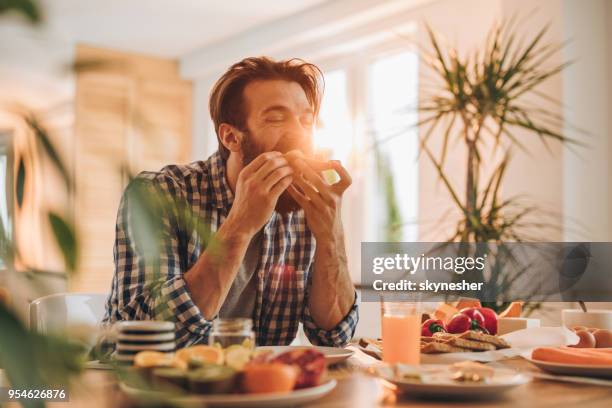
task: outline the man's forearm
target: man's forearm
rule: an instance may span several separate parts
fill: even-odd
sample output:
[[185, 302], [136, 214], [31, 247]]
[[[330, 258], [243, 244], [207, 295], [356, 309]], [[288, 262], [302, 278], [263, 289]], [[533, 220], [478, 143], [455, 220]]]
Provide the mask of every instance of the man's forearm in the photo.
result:
[[196, 262], [186, 273], [184, 277], [194, 302], [199, 308], [205, 319], [210, 320], [218, 313], [225, 300], [242, 262], [252, 236], [240, 230], [238, 226], [229, 217], [220, 227], [212, 239], [209, 245]]
[[314, 263], [314, 271], [309, 300], [309, 306], [312, 317], [316, 325], [325, 330], [329, 330], [335, 327], [349, 312], [355, 301], [355, 293], [348, 269], [344, 240], [343, 236], [332, 240], [317, 241]]

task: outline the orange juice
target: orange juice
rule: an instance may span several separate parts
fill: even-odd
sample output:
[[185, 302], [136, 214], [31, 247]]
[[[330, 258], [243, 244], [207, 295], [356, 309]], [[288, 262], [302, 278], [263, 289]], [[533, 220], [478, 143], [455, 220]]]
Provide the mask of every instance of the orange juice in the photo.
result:
[[419, 314], [399, 315], [382, 314], [382, 322], [383, 361], [391, 363], [419, 364], [420, 360], [420, 344], [421, 318]]

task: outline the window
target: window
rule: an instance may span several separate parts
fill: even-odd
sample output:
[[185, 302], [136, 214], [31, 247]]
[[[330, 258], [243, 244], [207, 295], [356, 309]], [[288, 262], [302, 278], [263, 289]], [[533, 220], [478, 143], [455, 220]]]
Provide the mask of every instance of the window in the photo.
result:
[[352, 144], [352, 134], [351, 117], [349, 113], [347, 94], [347, 78], [345, 70], [335, 70], [325, 74], [325, 91], [320, 110], [319, 119], [319, 129], [315, 132], [314, 143], [319, 154], [323, 156], [331, 156], [344, 162], [347, 160]]
[[387, 240], [416, 241], [418, 232], [416, 222], [418, 214], [418, 133], [415, 127], [417, 120], [416, 106], [418, 102], [417, 77], [418, 58], [415, 53], [406, 52], [376, 60], [368, 68], [368, 110], [373, 126], [373, 141], [377, 147], [377, 173], [383, 190], [382, 194], [386, 197], [387, 225], [383, 226], [387, 231]]
[[416, 107], [418, 100], [418, 58], [416, 53], [403, 51], [393, 54], [351, 61], [342, 66], [325, 71], [325, 91], [320, 113], [320, 124], [315, 136], [315, 147], [327, 157], [341, 160], [353, 175], [352, 198], [345, 205], [344, 219], [353, 224], [363, 224], [359, 227], [348, 225], [348, 240], [357, 241], [347, 244], [356, 252], [361, 241], [416, 241], [418, 237], [417, 219], [418, 211], [418, 133], [415, 126], [417, 119]]

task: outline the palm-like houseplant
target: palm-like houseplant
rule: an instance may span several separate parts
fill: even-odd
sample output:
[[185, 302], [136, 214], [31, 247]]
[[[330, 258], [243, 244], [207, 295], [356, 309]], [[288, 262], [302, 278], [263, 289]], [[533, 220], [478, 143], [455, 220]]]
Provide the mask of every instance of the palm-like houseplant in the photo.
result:
[[[420, 151], [430, 159], [460, 214], [459, 221], [447, 242], [494, 244], [499, 250], [507, 241], [520, 242], [535, 240], [529, 231], [546, 226], [528, 217], [540, 209], [524, 204], [519, 197], [501, 198], [501, 187], [513, 147], [527, 150], [516, 134], [516, 130], [539, 137], [546, 146], [549, 141], [576, 143], [559, 132], [563, 125], [563, 117], [540, 106], [528, 105], [525, 101], [525, 96], [542, 99], [543, 105], [560, 103], [537, 89], [542, 83], [560, 73], [569, 63], [565, 62], [551, 66], [549, 59], [563, 49], [563, 44], [544, 44], [543, 39], [549, 27], [544, 27], [528, 42], [520, 44], [518, 33], [512, 22], [494, 26], [488, 35], [484, 48], [462, 58], [453, 47], [445, 49], [439, 36], [427, 25], [430, 47], [421, 51], [422, 58], [438, 80], [434, 93], [422, 97], [419, 109], [422, 119], [417, 123], [424, 131], [420, 141]], [[465, 184], [463, 198], [459, 187], [453, 184], [444, 167], [450, 142], [459, 141], [465, 147]], [[491, 274], [487, 279], [481, 274], [471, 278], [486, 282], [488, 289], [500, 294], [509, 289], [516, 279], [503, 271], [510, 258], [499, 256], [491, 267]], [[485, 182], [481, 182], [484, 165], [487, 159], [483, 156], [504, 146], [503, 158], [495, 167]], [[441, 137], [441, 150], [437, 156], [430, 147], [433, 137]], [[486, 305], [498, 310], [505, 306], [505, 302], [491, 302]], [[458, 246], [465, 249], [469, 246]]]

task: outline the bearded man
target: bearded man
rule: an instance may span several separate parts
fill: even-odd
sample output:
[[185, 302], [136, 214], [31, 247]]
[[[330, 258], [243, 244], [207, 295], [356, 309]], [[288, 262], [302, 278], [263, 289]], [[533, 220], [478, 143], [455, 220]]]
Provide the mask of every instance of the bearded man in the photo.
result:
[[[262, 57], [244, 59], [230, 67], [214, 86], [210, 96], [210, 113], [219, 143], [219, 149], [206, 160], [184, 165], [168, 165], [158, 172], [142, 172], [135, 180], [168, 198], [173, 205], [165, 206], [157, 220], [162, 241], [156, 263], [147, 262], [142, 236], [134, 224], [142, 211], [129, 193], [135, 182], [130, 183], [123, 196], [118, 212], [114, 252], [115, 272], [104, 321], [174, 319], [178, 347], [206, 342], [216, 319], [251, 318], [257, 345], [287, 345], [295, 339], [300, 321], [309, 340], [316, 345], [343, 346], [352, 338], [358, 319], [357, 296], [348, 271], [341, 214], [341, 198], [351, 182], [349, 175], [338, 161], [321, 162], [312, 158], [312, 139], [322, 94], [322, 74], [316, 66], [297, 59], [277, 61]], [[341, 178], [336, 184], [328, 184], [320, 172], [332, 168]], [[185, 224], [178, 221], [185, 208], [194, 222]], [[213, 235], [205, 240], [200, 232], [208, 229]]]

